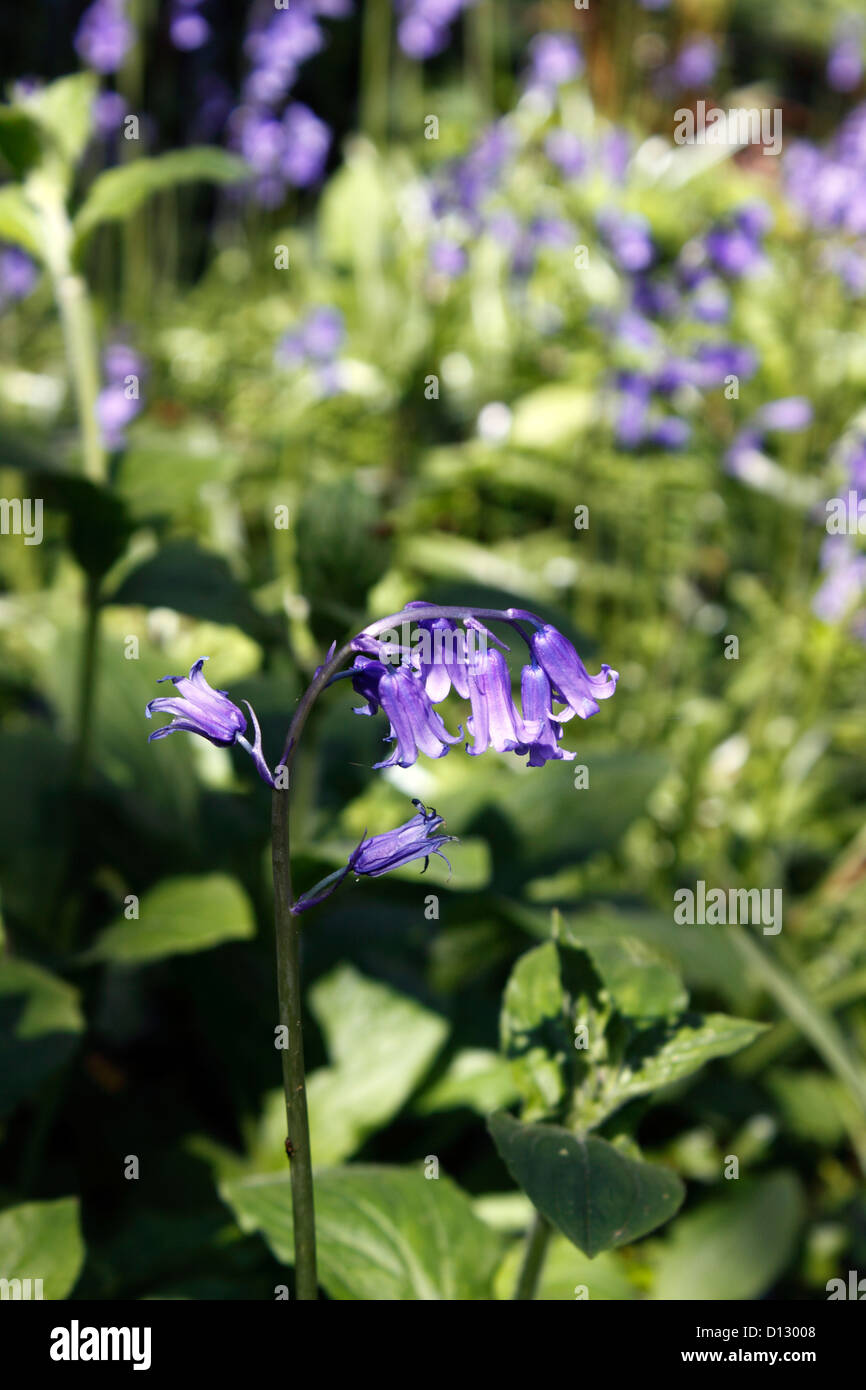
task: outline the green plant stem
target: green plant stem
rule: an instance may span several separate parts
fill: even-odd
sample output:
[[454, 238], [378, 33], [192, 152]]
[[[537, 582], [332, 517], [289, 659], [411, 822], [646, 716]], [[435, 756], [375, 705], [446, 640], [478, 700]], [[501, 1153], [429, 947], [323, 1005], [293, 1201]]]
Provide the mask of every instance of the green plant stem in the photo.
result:
[[[296, 1297], [304, 1301], [316, 1300], [317, 1292], [314, 1189], [303, 1049], [299, 916], [294, 911], [290, 855], [290, 821], [292, 774], [300, 737], [315, 701], [347, 659], [357, 651], [353, 640], [341, 646], [318, 670], [300, 700], [288, 730], [282, 758], [276, 769], [280, 785], [274, 790], [272, 802], [272, 856], [279, 1011], [280, 1023], [288, 1029], [288, 1045], [281, 1056], [290, 1151], [295, 1257]], [[395, 629], [404, 621], [416, 625], [422, 619], [442, 616], [502, 619], [507, 615], [502, 610], [432, 606], [399, 611], [364, 628], [364, 636], [375, 637]]]
[[288, 1046], [281, 1052], [290, 1153], [294, 1240], [296, 1296], [299, 1301], [314, 1301], [317, 1297], [317, 1279], [313, 1176], [305, 1080], [301, 1003], [299, 918], [293, 913], [288, 820], [289, 794], [287, 788], [274, 790], [272, 805], [272, 855], [274, 883], [278, 997], [280, 1022], [288, 1031]]
[[362, 130], [376, 144], [384, 144], [388, 130], [388, 102], [391, 32], [391, 0], [367, 0], [364, 9], [362, 40], [361, 102]]
[[513, 1298], [517, 1301], [532, 1301], [535, 1297], [538, 1284], [546, 1257], [548, 1245], [552, 1231], [551, 1226], [541, 1214], [536, 1212], [529, 1233], [518, 1279]]
[[84, 623], [79, 674], [78, 703], [76, 713], [76, 740], [73, 758], [73, 781], [78, 787], [86, 781], [95, 709], [95, 699], [101, 617], [98, 581], [88, 576], [86, 588]]

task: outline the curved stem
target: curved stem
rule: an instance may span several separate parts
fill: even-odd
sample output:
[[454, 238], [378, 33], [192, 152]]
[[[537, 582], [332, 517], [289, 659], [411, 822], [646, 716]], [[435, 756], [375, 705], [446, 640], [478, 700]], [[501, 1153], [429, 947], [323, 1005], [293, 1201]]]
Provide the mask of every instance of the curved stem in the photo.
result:
[[[296, 1298], [307, 1301], [317, 1299], [316, 1253], [313, 1173], [306, 1093], [302, 1025], [299, 916], [294, 910], [290, 858], [290, 807], [291, 775], [299, 739], [315, 701], [346, 660], [358, 651], [356, 637], [334, 652], [318, 670], [299, 703], [289, 728], [272, 799], [272, 851], [279, 1020], [288, 1030], [288, 1045], [282, 1052], [283, 1083], [285, 1095], [291, 1174], [295, 1261]], [[397, 612], [368, 626], [357, 636], [373, 638], [392, 629], [396, 624], [440, 617], [463, 619], [476, 617], [514, 622], [514, 616], [525, 616], [517, 610], [473, 609], [427, 605]]]
[[546, 1256], [552, 1229], [549, 1222], [537, 1211], [530, 1230], [518, 1280], [513, 1298], [520, 1301], [530, 1301], [534, 1299]]

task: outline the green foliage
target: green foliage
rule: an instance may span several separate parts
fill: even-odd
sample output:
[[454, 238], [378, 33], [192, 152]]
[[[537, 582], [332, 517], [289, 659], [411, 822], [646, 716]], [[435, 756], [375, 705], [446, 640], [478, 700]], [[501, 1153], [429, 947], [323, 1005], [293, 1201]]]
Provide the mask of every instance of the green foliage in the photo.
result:
[[79, 1222], [79, 1205], [77, 1199], [71, 1197], [50, 1201], [32, 1202], [8, 1208], [0, 1213], [0, 1248], [3, 1260], [3, 1279], [42, 1279], [42, 1297], [52, 1300], [63, 1300], [70, 1294], [79, 1276], [85, 1253]]
[[170, 956], [201, 951], [228, 941], [249, 939], [255, 933], [255, 924], [248, 900], [235, 880], [224, 875], [213, 874], [208, 876], [165, 879], [141, 898], [136, 919], [122, 917], [103, 931], [87, 953], [87, 960], [131, 965], [160, 960]]
[[[321, 1283], [332, 1298], [354, 1300], [457, 1300], [490, 1298], [491, 1278], [500, 1254], [500, 1241], [473, 1213], [469, 1201], [445, 1175], [427, 1181], [422, 1170], [355, 1165], [349, 1168], [324, 1169], [318, 1174], [316, 1186], [318, 1251]], [[278, 1260], [291, 1264], [293, 1257], [291, 1193], [288, 1178], [258, 1177], [223, 1184], [221, 1192], [244, 1231], [260, 1231]]]

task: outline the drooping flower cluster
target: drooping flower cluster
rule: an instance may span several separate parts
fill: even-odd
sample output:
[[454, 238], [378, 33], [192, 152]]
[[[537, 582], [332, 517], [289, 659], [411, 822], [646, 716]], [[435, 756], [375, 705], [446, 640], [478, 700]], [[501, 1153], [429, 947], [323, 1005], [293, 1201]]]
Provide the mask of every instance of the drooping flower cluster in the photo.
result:
[[[507, 618], [528, 646], [530, 659], [521, 672], [521, 707], [514, 702], [508, 665], [493, 634], [468, 614], [461, 626], [450, 617], [419, 620], [414, 641], [398, 643], [359, 638], [360, 652], [351, 671], [354, 690], [366, 701], [355, 712], [372, 716], [382, 710], [391, 723], [388, 738], [395, 748], [377, 767], [412, 766], [420, 752], [439, 759], [462, 740], [462, 726], [452, 735], [435, 707], [453, 690], [471, 705], [465, 728], [471, 739], [466, 751], [477, 757], [491, 748], [527, 757], [529, 766], [541, 766], [552, 759], [572, 759], [576, 755], [561, 748], [562, 725], [576, 715], [585, 720], [599, 710], [598, 701], [614, 694], [619, 674], [604, 664], [598, 676], [590, 676], [572, 644], [554, 628], [524, 611], [510, 610]], [[555, 714], [555, 703], [565, 707]]]
[[[524, 610], [484, 611], [484, 616], [509, 624], [527, 646], [529, 659], [522, 669], [520, 708], [513, 699], [509, 669], [500, 648], [505, 645], [469, 610], [441, 610], [417, 601], [398, 614], [402, 630], [383, 631], [383, 622], [358, 635], [336, 659], [331, 648], [328, 670], [318, 669], [313, 679], [321, 684], [347, 677], [364, 702], [355, 713], [388, 717], [393, 753], [375, 767], [410, 767], [421, 753], [439, 759], [464, 738], [462, 726], [452, 735], [435, 707], [452, 691], [469, 702], [471, 711], [466, 720], [469, 754], [479, 756], [490, 748], [527, 757], [529, 767], [577, 756], [561, 748], [562, 724], [576, 716], [584, 720], [599, 711], [599, 701], [614, 695], [619, 674], [604, 664], [599, 674], [591, 677], [569, 639], [552, 626]], [[218, 747], [242, 746], [252, 758], [262, 780], [275, 789], [289, 785], [271, 772], [263, 754], [260, 728], [253, 708], [245, 701], [255, 731], [252, 745], [246, 737], [247, 718], [225, 691], [212, 690], [202, 674], [204, 656], [194, 664], [187, 677], [162, 677], [174, 684], [178, 697], [159, 697], [146, 705], [146, 715], [169, 713], [173, 720], [149, 736], [158, 741], [177, 731], [196, 734]], [[365, 835], [345, 864], [291, 906], [296, 913], [322, 902], [350, 872], [376, 877], [421, 857], [425, 862], [453, 837], [439, 832], [443, 817], [415, 801], [416, 814], [400, 827], [369, 838]], [[345, 671], [333, 668], [354, 651], [354, 664]]]

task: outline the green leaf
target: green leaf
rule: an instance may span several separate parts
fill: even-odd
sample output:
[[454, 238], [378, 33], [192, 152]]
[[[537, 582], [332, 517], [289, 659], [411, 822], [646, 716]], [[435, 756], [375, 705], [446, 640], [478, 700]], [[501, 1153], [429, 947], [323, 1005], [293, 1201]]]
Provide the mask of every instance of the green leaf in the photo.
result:
[[51, 1201], [34, 1202], [7, 1209], [0, 1214], [0, 1277], [7, 1280], [42, 1279], [42, 1297], [48, 1300], [64, 1300], [77, 1281], [83, 1263], [85, 1251], [79, 1224], [79, 1204], [76, 1198], [70, 1197]]
[[17, 185], [11, 183], [0, 187], [0, 240], [17, 245], [34, 256], [41, 257], [38, 219], [21, 188]]
[[88, 962], [99, 961], [134, 964], [200, 951], [231, 940], [250, 939], [255, 933], [254, 917], [248, 898], [236, 881], [224, 875], [214, 874], [200, 877], [180, 877], [163, 880], [141, 898], [138, 920], [120, 919], [102, 932], [85, 957]]
[[781, 1171], [752, 1180], [745, 1178], [732, 1181], [726, 1194], [680, 1219], [653, 1259], [655, 1276], [650, 1297], [659, 1300], [684, 1300], [700, 1302], [714, 1300], [740, 1301], [755, 1298], [769, 1291], [792, 1258], [803, 1222], [805, 1205], [801, 1185], [794, 1174]]
[[26, 112], [36, 120], [65, 164], [72, 166], [77, 163], [89, 139], [92, 127], [92, 109], [98, 86], [96, 76], [88, 71], [63, 77], [36, 91], [22, 103]]
[[317, 635], [329, 641], [335, 626], [353, 624], [364, 609], [367, 591], [386, 571], [390, 556], [390, 543], [383, 527], [381, 503], [350, 480], [313, 487], [306, 495], [299, 510], [297, 521], [297, 557], [303, 594], [310, 600], [313, 610], [311, 624]]
[[75, 988], [33, 963], [14, 957], [5, 957], [0, 962], [0, 1115], [7, 1113], [67, 1060], [84, 1025], [78, 992]]
[[612, 1081], [611, 1090], [616, 1096], [617, 1105], [634, 1096], [658, 1089], [691, 1074], [713, 1058], [729, 1055], [747, 1046], [765, 1031], [768, 1025], [721, 1014], [702, 1015], [689, 1013], [667, 1024], [660, 1024], [640, 1032], [628, 1046], [622, 1067]]
[[547, 942], [523, 955], [516, 963], [505, 989], [500, 1020], [500, 1033], [503, 1052], [512, 1062], [512, 1075], [530, 1118], [539, 1118], [551, 1112], [564, 1096], [563, 1060], [572, 1041], [564, 1016], [564, 997], [561, 980], [559, 954], [555, 943]]
[[[585, 947], [616, 1009], [626, 1017], [635, 1018], [666, 1017], [683, 1009], [688, 1004], [688, 995], [679, 974], [658, 951], [639, 938], [621, 937], [607, 940], [587, 942]], [[571, 931], [569, 938], [570, 945], [583, 946], [578, 931]]]
[[193, 543], [171, 542], [128, 574], [107, 600], [111, 604], [171, 608], [197, 618], [238, 627], [259, 640], [269, 629], [269, 623], [255, 608], [241, 584], [237, 581], [223, 557], [200, 549]]
[[[427, 1180], [420, 1165], [415, 1169], [360, 1165], [319, 1171], [316, 1176], [316, 1224], [320, 1283], [333, 1299], [378, 1301], [483, 1300], [491, 1298], [491, 1279], [501, 1252], [500, 1238], [476, 1217], [465, 1194], [446, 1176]], [[290, 1177], [267, 1176], [225, 1182], [220, 1194], [232, 1209], [242, 1230], [261, 1232], [277, 1259], [290, 1264], [294, 1257]]]
[[512, 1176], [540, 1213], [590, 1258], [604, 1250], [631, 1243], [673, 1216], [683, 1201], [685, 1190], [680, 1178], [670, 1170], [628, 1157], [600, 1138], [578, 1136], [557, 1125], [522, 1124], [506, 1113], [490, 1117], [487, 1123], [499, 1154]]
[[433, 1081], [420, 1095], [413, 1106], [414, 1112], [425, 1115], [465, 1107], [485, 1116], [508, 1105], [518, 1098], [519, 1093], [513, 1077], [511, 1064], [496, 1053], [486, 1049], [467, 1048], [456, 1052], [444, 1072]]
[[43, 141], [38, 123], [19, 106], [15, 105], [0, 106], [0, 154], [16, 177], [22, 177], [41, 160], [43, 152]]
[[70, 550], [83, 570], [93, 578], [102, 578], [124, 551], [131, 531], [131, 525], [123, 503], [112, 490], [80, 477], [51, 471], [36, 471], [27, 479], [44, 499], [47, 507], [65, 514], [68, 520], [67, 538]]
[[106, 171], [95, 180], [74, 221], [77, 245], [81, 245], [95, 227], [106, 222], [126, 220], [153, 194], [185, 182], [202, 181], [221, 183], [234, 183], [250, 177], [250, 169], [242, 160], [216, 147], [200, 146], [151, 157], [143, 157], [117, 168]]
[[357, 1150], [365, 1138], [388, 1122], [422, 1081], [450, 1031], [447, 1022], [412, 999], [379, 982], [368, 980], [347, 964], [316, 983], [309, 996], [309, 1005], [323, 1032], [333, 1065], [313, 1072], [308, 1079], [308, 1096], [316, 1162], [325, 1165], [337, 1163]]

